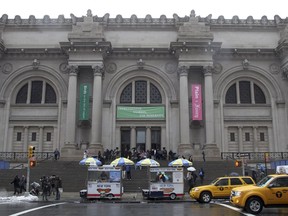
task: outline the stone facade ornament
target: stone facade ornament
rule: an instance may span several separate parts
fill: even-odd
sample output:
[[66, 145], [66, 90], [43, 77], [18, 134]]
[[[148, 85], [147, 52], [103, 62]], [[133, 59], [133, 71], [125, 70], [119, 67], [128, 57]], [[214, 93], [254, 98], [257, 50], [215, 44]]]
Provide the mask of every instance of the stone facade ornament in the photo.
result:
[[63, 73], [65, 74], [69, 72], [68, 67], [68, 63], [66, 62], [64, 62], [59, 65], [59, 70]]
[[203, 66], [203, 71], [204, 75], [212, 75], [212, 74], [214, 70], [215, 69], [211, 66], [205, 66], [204, 68]]
[[116, 63], [112, 62], [110, 62], [106, 64], [105, 67], [106, 71], [105, 69], [106, 72], [111, 74], [115, 72], [116, 72], [117, 68], [117, 67]]
[[278, 74], [280, 72], [280, 68], [278, 64], [276, 63], [272, 63], [269, 67], [269, 71], [273, 74]]
[[249, 61], [246, 59], [244, 59], [242, 63], [243, 68], [244, 70], [248, 70], [249, 65]]
[[68, 65], [67, 68], [70, 75], [77, 75], [79, 71], [78, 66], [76, 65]]
[[213, 64], [213, 70], [214, 68], [213, 72], [216, 74], [218, 74], [222, 72], [223, 68], [223, 67], [220, 63], [216, 62]]
[[13, 68], [13, 65], [10, 63], [5, 63], [5, 65], [4, 63], [2, 67], [0, 67], [0, 68], [2, 72], [2, 73], [6, 74], [10, 74], [8, 73], [12, 72]]
[[101, 62], [101, 64], [93, 65], [92, 68], [95, 76], [96, 75], [101, 75], [102, 76], [104, 72], [104, 66]]
[[33, 69], [36, 70], [39, 68], [40, 63], [38, 59], [34, 59], [32, 63]]
[[20, 16], [18, 15], [16, 15], [14, 19], [14, 23], [18, 25], [20, 25], [22, 22], [22, 20]]
[[171, 74], [177, 71], [177, 64], [173, 62], [167, 62], [165, 65], [165, 71], [170, 74]]
[[32, 25], [36, 24], [36, 17], [34, 15], [30, 15], [29, 18], [28, 22], [30, 22], [28, 23]]
[[147, 16], [146, 14], [145, 20], [144, 18], [145, 23], [152, 23], [153, 21], [152, 17], [149, 13]]
[[0, 22], [6, 24], [8, 20], [8, 15], [7, 14], [3, 14], [0, 20]]
[[138, 69], [143, 69], [145, 64], [145, 61], [144, 63], [142, 59], [139, 59], [137, 62]]
[[183, 75], [188, 75], [188, 69], [190, 69], [186, 66], [180, 66], [178, 69], [178, 73], [180, 76]]

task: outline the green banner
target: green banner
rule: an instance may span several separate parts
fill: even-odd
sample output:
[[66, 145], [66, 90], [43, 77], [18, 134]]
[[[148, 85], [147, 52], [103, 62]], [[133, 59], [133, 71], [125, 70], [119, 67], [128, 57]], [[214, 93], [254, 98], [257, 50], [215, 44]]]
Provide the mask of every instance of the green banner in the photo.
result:
[[82, 120], [89, 120], [89, 102], [90, 92], [90, 88], [89, 84], [80, 84], [80, 108], [79, 119]]
[[147, 106], [143, 107], [133, 106], [117, 106], [117, 119], [165, 119], [165, 107], [163, 106]]

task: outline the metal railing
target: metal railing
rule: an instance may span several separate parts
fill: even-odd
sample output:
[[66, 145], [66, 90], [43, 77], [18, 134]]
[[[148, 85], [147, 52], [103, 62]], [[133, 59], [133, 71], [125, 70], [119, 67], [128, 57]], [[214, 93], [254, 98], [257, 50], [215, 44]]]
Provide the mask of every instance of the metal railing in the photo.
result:
[[[28, 160], [28, 152], [0, 152], [0, 160], [13, 161], [23, 161]], [[35, 152], [35, 158], [38, 160], [46, 160], [53, 159], [54, 156], [54, 152]]]
[[226, 159], [230, 158], [231, 159], [238, 159], [242, 157], [243, 157], [250, 160], [264, 160], [265, 158], [265, 157], [270, 159], [277, 160], [288, 159], [288, 152], [221, 152], [221, 159]]

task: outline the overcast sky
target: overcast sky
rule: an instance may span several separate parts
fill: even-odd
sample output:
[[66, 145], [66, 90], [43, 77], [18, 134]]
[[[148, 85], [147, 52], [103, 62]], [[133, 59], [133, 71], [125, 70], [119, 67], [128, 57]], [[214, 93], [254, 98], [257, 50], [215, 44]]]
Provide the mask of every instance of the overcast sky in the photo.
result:
[[274, 19], [274, 15], [278, 15], [283, 19], [288, 16], [288, 0], [282, 0], [267, 1], [263, 0], [182, 0], [76, 0], [2, 0], [0, 7], [0, 16], [7, 14], [9, 19], [13, 19], [15, 15], [19, 15], [23, 18], [27, 18], [31, 15], [35, 15], [38, 18], [43, 18], [44, 15], [48, 15], [52, 18], [57, 18], [59, 14], [64, 16], [69, 19], [72, 12], [77, 18], [87, 14], [88, 9], [92, 9], [92, 14], [101, 17], [108, 13], [110, 14], [110, 18], [115, 18], [119, 13], [125, 18], [130, 18], [134, 13], [139, 18], [143, 18], [148, 14], [152, 15], [153, 18], [158, 18], [163, 14], [167, 16], [167, 18], [172, 18], [174, 13], [178, 14], [180, 17], [189, 16], [192, 9], [195, 10], [196, 16], [205, 17], [212, 13], [212, 18], [215, 19], [222, 15], [227, 19], [231, 19], [234, 15], [238, 15], [240, 19], [245, 19], [250, 15], [254, 17], [254, 19], [261, 19], [262, 16], [266, 15], [270, 19]]

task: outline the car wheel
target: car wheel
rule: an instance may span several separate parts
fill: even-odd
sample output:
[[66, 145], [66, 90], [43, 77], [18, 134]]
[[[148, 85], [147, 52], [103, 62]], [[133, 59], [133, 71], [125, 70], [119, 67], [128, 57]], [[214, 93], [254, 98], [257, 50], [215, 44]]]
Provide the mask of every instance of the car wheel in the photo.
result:
[[171, 193], [173, 194], [169, 194], [171, 195], [169, 196], [171, 200], [175, 200], [177, 196], [176, 195], [175, 193]]
[[206, 191], [205, 191], [201, 193], [200, 196], [200, 201], [203, 203], [209, 203], [211, 201], [212, 197], [211, 193]]
[[114, 195], [112, 194], [108, 194], [107, 197], [110, 201], [111, 200], [114, 198]]
[[245, 210], [248, 212], [254, 214], [258, 214], [262, 211], [263, 207], [263, 203], [261, 199], [256, 197], [251, 197], [253, 198], [249, 198], [247, 202], [246, 201]]

